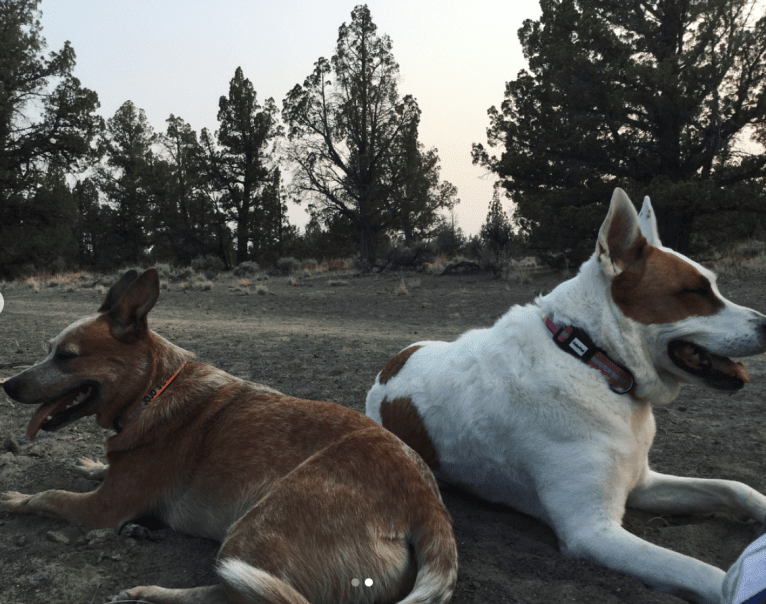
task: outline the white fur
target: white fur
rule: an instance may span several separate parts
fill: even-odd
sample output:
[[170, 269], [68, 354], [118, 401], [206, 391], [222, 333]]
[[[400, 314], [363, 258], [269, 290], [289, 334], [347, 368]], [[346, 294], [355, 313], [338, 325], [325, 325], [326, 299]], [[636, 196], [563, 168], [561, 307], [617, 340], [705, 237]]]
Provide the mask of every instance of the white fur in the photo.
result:
[[[638, 577], [653, 588], [698, 602], [719, 603], [724, 572], [700, 561], [650, 544], [624, 530], [620, 524], [626, 505], [665, 514], [725, 511], [762, 521], [766, 515], [766, 498], [745, 485], [729, 481], [682, 478], [658, 474], [648, 467], [648, 455], [656, 430], [651, 404], [666, 404], [676, 397], [681, 381], [699, 381], [674, 365], [666, 352], [669, 341], [680, 338], [700, 345], [722, 356], [746, 356], [766, 350], [765, 316], [725, 300], [723, 309], [709, 317], [690, 317], [673, 324], [644, 325], [624, 316], [610, 295], [611, 280], [623, 270], [617, 250], [609, 250], [606, 236], [611, 218], [621, 211], [632, 220], [628, 242], [642, 232], [653, 245], [661, 247], [652, 206], [647, 197], [639, 217], [624, 192], [617, 190], [593, 256], [581, 268], [579, 274], [533, 304], [513, 307], [490, 328], [469, 331], [452, 343], [423, 341], [398, 374], [382, 385], [379, 375], [366, 400], [367, 415], [381, 423], [380, 405], [384, 398], [409, 397], [418, 410], [439, 458], [438, 477], [493, 502], [503, 503], [546, 522], [556, 531], [562, 551]], [[603, 375], [556, 347], [542, 317], [546, 315], [558, 325], [574, 324], [584, 329], [609, 356], [632, 371], [637, 385], [633, 396], [612, 393]], [[679, 254], [710, 279], [715, 294], [722, 299], [711, 272]]]

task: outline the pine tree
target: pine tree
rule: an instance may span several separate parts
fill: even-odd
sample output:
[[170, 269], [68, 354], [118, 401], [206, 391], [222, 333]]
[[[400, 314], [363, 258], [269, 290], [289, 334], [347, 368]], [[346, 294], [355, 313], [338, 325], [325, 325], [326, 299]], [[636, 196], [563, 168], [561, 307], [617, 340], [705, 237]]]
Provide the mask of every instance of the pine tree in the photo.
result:
[[502, 262], [504, 254], [509, 243], [512, 242], [514, 237], [512, 225], [508, 216], [502, 207], [499, 191], [496, 187], [490, 202], [488, 214], [486, 219], [480, 230], [480, 237], [485, 247], [489, 251], [493, 258], [495, 265], [499, 266]]
[[228, 219], [236, 222], [236, 263], [240, 263], [248, 258], [248, 250], [252, 231], [250, 223], [261, 189], [269, 182], [271, 175], [271, 142], [282, 133], [278, 121], [278, 111], [272, 98], [267, 99], [263, 107], [258, 103], [256, 93], [250, 80], [244, 77], [242, 69], [238, 67], [230, 83], [229, 96], [220, 96], [218, 118], [220, 126], [215, 141], [207, 129], [202, 130], [201, 143], [206, 155], [207, 170], [213, 187], [219, 194], [218, 202], [224, 210]]
[[132, 101], [126, 101], [108, 121], [100, 142], [105, 156], [94, 176], [105, 202], [109, 205], [111, 211], [104, 214], [109, 220], [104, 226], [113, 246], [99, 249], [96, 259], [97, 266], [113, 268], [125, 264], [137, 264], [144, 260], [152, 238], [152, 224], [150, 216], [157, 202], [157, 188], [162, 182], [164, 175], [157, 173], [158, 161], [152, 148], [157, 138], [143, 110], [136, 107]]
[[[51, 216], [70, 216], [70, 199], [60, 186], [60, 175], [83, 170], [93, 158], [91, 142], [102, 126], [101, 120], [94, 112], [99, 107], [97, 93], [81, 87], [79, 80], [73, 76], [75, 53], [68, 41], [60, 51], [43, 56], [46, 44], [42, 36], [41, 15], [36, 0], [0, 0], [0, 276], [15, 275], [23, 265], [45, 262], [49, 258], [70, 254], [69, 239], [59, 232], [60, 224], [51, 221]], [[62, 194], [60, 204], [54, 196], [42, 202], [43, 191], [50, 191], [52, 186]], [[28, 246], [33, 239], [44, 244], [38, 253]], [[68, 228], [72, 228], [72, 220], [67, 219]]]
[[187, 267], [193, 258], [208, 255], [220, 255], [221, 245], [216, 239], [220, 228], [228, 230], [223, 213], [217, 209], [209, 192], [203, 151], [195, 131], [182, 119], [171, 114], [167, 121], [167, 130], [159, 138], [164, 161], [160, 168], [166, 171], [166, 176], [160, 179], [162, 183], [153, 217], [152, 258], [159, 260], [169, 261]]

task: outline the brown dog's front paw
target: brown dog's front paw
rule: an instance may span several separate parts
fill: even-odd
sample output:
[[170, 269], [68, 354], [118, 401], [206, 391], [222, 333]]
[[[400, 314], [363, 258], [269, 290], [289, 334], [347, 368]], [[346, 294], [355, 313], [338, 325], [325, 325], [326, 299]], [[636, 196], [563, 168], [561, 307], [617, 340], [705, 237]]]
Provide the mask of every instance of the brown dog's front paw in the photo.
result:
[[135, 600], [129, 597], [127, 591], [123, 590], [117, 595], [112, 597], [109, 601], [111, 603], [117, 603], [134, 602]]
[[108, 470], [109, 466], [97, 461], [92, 460], [88, 458], [83, 457], [78, 459], [77, 462], [73, 468], [78, 473], [90, 479], [96, 480], [104, 478]]
[[26, 505], [32, 496], [12, 491], [2, 493], [0, 496], [0, 510], [9, 512], [24, 513]]

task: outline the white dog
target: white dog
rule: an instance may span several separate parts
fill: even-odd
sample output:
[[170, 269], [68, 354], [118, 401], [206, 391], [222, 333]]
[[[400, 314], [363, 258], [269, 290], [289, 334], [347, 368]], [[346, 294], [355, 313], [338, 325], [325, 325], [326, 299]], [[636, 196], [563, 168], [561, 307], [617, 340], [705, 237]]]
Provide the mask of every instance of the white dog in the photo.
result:
[[639, 216], [624, 191], [616, 189], [593, 256], [583, 264], [578, 275], [531, 304], [513, 307], [490, 328], [470, 331], [454, 342], [420, 342], [400, 352], [382, 369], [367, 397], [366, 413], [418, 451], [438, 477], [490, 501], [502, 503], [542, 520], [556, 531], [562, 551], [637, 577], [654, 589], [697, 602], [716, 603], [721, 601], [724, 570], [649, 543], [620, 527], [626, 505], [659, 514], [726, 512], [763, 522], [766, 513], [766, 497], [746, 485], [732, 481], [675, 477], [658, 473], [648, 468], [648, 453], [656, 431], [652, 405], [665, 405], [675, 398], [683, 381], [723, 390], [736, 390], [749, 380], [743, 366], [727, 357], [752, 355], [766, 351], [766, 316], [723, 299], [709, 270], [660, 244], [652, 205], [647, 197]]

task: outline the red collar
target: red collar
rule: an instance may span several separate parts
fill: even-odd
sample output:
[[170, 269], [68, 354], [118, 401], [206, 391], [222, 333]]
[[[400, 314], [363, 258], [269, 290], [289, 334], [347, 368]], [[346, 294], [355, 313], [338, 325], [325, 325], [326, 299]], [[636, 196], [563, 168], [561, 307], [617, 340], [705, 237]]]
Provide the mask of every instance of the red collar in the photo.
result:
[[554, 334], [553, 338], [555, 343], [566, 352], [572, 355], [600, 371], [608, 380], [610, 389], [616, 393], [621, 394], [629, 393], [634, 387], [634, 379], [630, 371], [610, 359], [602, 349], [598, 348], [584, 331], [571, 325], [558, 328], [545, 314], [543, 318], [547, 326]]
[[120, 432], [131, 418], [135, 415], [147, 404], [158, 397], [170, 384], [180, 372], [186, 364], [185, 361], [181, 366], [162, 387], [153, 389], [149, 394], [144, 397], [140, 405], [123, 420], [122, 422], [120, 416], [116, 416], [113, 422], [113, 426], [116, 431]]

